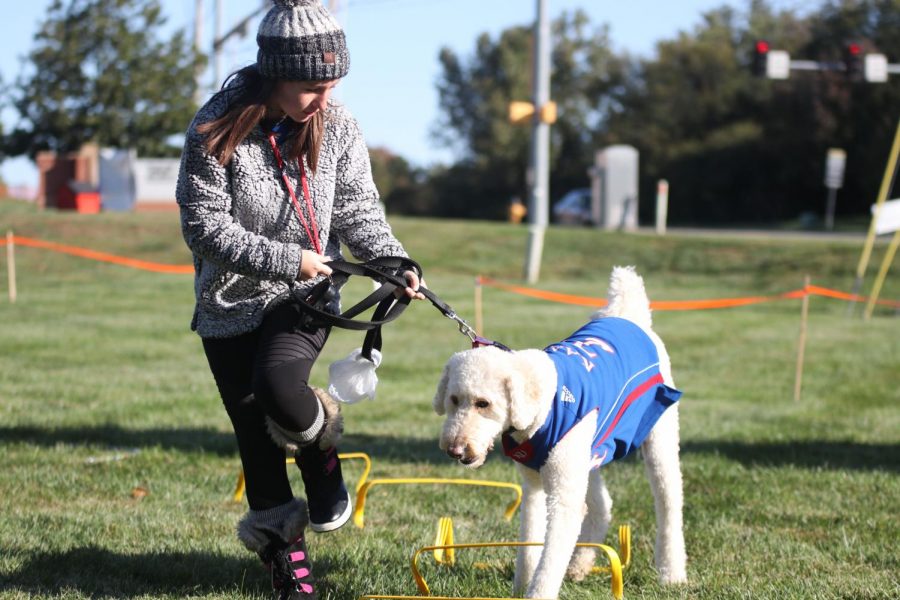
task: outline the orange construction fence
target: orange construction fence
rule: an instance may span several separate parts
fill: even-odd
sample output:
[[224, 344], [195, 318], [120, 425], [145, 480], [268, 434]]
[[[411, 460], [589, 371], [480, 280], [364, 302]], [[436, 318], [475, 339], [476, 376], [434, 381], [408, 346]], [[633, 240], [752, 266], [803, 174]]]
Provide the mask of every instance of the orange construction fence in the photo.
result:
[[13, 244], [29, 247], [40, 248], [93, 260], [115, 264], [122, 266], [161, 273], [191, 274], [195, 271], [192, 265], [172, 265], [145, 261], [96, 251], [75, 246], [65, 245], [33, 238], [18, 236], [12, 236]]
[[[775, 295], [699, 300], [667, 301], [651, 301], [651, 308], [660, 311], [685, 311], [735, 307], [787, 299], [801, 298], [805, 296], [821, 296], [851, 301], [864, 302], [866, 297], [812, 285]], [[487, 277], [481, 276], [476, 279], [476, 284], [504, 290], [513, 293], [552, 302], [597, 308], [605, 306], [608, 300], [600, 298], [559, 293], [503, 283]], [[886, 300], [879, 300], [877, 304], [900, 308], [900, 301]]]
[[[667, 301], [651, 301], [651, 308], [658, 311], [682, 311], [737, 307], [779, 300], [801, 298], [805, 296], [819, 296], [858, 302], [868, 301], [867, 297], [812, 285], [775, 295], [699, 300]], [[20, 236], [12, 236], [13, 243], [21, 246], [45, 249], [80, 257], [158, 273], [183, 274], [192, 274], [194, 270], [192, 265], [175, 265], [150, 262], [38, 239]], [[606, 305], [607, 299], [547, 291], [504, 283], [480, 275], [476, 280], [476, 284], [495, 288], [530, 297], [553, 302], [598, 308]], [[900, 308], [900, 301], [890, 300], [878, 300], [877, 304], [896, 308]]]

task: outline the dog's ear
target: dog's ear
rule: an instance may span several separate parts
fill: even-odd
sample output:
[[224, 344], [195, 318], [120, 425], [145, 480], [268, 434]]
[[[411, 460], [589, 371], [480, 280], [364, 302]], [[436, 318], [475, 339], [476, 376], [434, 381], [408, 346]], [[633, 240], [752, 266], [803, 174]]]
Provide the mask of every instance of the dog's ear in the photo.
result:
[[508, 417], [512, 428], [516, 430], [525, 430], [530, 423], [526, 420], [523, 408], [527, 401], [525, 397], [524, 387], [520, 376], [514, 373], [510, 373], [504, 379], [504, 383], [509, 402], [508, 407]]
[[445, 414], [445, 397], [448, 385], [450, 364], [449, 361], [444, 367], [433, 400], [433, 407], [434, 411], [437, 415], [442, 416]]
[[509, 409], [508, 413], [511, 426], [517, 430], [525, 430], [533, 423], [540, 406], [540, 392], [541, 388], [538, 379], [538, 375], [527, 361], [525, 354], [517, 351], [513, 356], [513, 364], [506, 375], [504, 381], [509, 401]]

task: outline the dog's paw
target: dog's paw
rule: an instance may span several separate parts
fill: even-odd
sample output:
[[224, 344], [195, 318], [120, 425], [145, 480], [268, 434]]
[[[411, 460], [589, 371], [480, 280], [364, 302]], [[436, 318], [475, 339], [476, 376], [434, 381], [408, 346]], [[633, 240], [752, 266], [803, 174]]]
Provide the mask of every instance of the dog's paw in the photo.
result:
[[663, 569], [665, 568], [659, 570], [659, 580], [662, 585], [675, 585], [685, 583], [687, 583], [687, 577], [685, 569], [681, 568], [671, 569]]
[[588, 547], [580, 547], [575, 549], [566, 572], [566, 576], [573, 581], [580, 582], [591, 572], [596, 556], [596, 549]]

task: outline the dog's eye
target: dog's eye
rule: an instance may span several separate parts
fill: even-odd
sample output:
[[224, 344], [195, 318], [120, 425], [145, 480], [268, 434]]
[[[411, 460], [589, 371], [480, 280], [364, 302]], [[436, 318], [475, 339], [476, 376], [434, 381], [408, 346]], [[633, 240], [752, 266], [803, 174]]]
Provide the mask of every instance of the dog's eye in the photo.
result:
[[476, 408], [483, 409], [488, 408], [490, 404], [487, 400], [481, 399], [477, 399], [474, 404]]
[[459, 404], [459, 400], [457, 396], [453, 395], [451, 395], [450, 398], [451, 403], [455, 406], [458, 406]]

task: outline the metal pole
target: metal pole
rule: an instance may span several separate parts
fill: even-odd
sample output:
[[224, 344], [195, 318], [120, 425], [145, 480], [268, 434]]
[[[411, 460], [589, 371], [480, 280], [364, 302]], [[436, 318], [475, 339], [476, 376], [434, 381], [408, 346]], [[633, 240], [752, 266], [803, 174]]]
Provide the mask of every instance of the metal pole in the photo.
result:
[[223, 15], [222, 0], [215, 0], [215, 12], [214, 39], [219, 44], [214, 44], [214, 76], [213, 89], [217, 89], [221, 85], [222, 81], [222, 34]]
[[874, 308], [880, 294], [882, 286], [886, 278], [889, 269], [900, 244], [900, 230], [897, 230], [892, 238], [883, 260], [867, 302], [864, 314], [864, 320], [869, 321], [872, 316]]
[[667, 222], [668, 200], [669, 190], [668, 180], [662, 179], [658, 181], [657, 191], [656, 212], [656, 217], [655, 230], [658, 235], [662, 235], [666, 234]]
[[836, 199], [837, 189], [833, 187], [829, 187], [828, 190], [825, 219], [825, 229], [831, 232], [834, 228], [834, 220], [836, 204]]
[[[195, 51], [198, 55], [203, 53], [202, 45], [204, 12], [203, 10], [204, 0], [195, 0], [194, 40], [194, 47]], [[194, 99], [197, 106], [202, 104], [204, 94], [203, 75], [203, 68], [198, 68], [195, 75], [196, 85]]]
[[549, 169], [549, 125], [541, 119], [542, 109], [550, 100], [550, 25], [547, 15], [547, 0], [537, 0], [536, 5], [537, 14], [534, 28], [535, 50], [533, 93], [533, 103], [535, 110], [533, 118], [530, 168], [533, 175], [530, 188], [529, 207], [529, 236], [525, 270], [525, 278], [530, 283], [536, 283], [539, 276], [544, 236], [548, 221]]
[[[876, 237], [876, 225], [881, 208], [886, 201], [894, 184], [897, 175], [900, 170], [900, 120], [898, 124], [886, 167], [876, 201], [874, 214], [873, 214], [862, 254], [857, 267], [855, 279], [851, 293], [855, 296], [861, 291], [864, 276]], [[855, 303], [853, 299], [848, 306], [847, 312], [848, 316], [852, 314]]]

